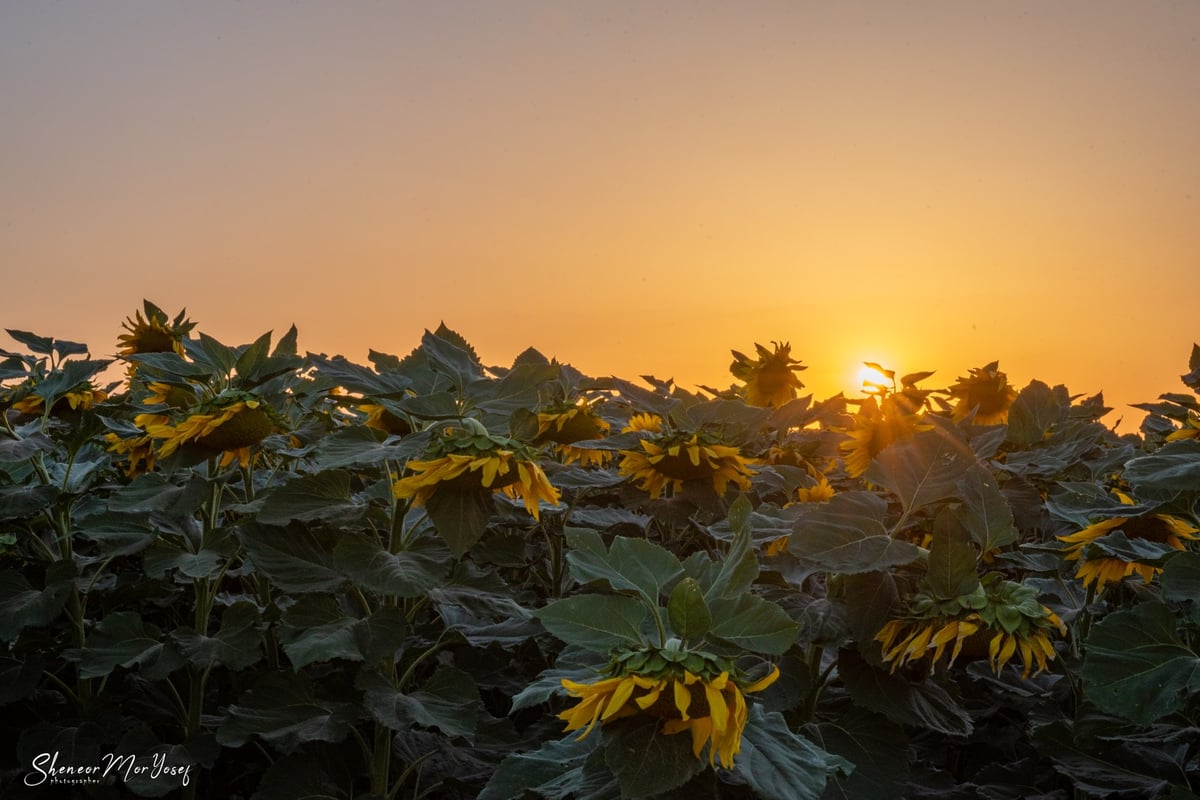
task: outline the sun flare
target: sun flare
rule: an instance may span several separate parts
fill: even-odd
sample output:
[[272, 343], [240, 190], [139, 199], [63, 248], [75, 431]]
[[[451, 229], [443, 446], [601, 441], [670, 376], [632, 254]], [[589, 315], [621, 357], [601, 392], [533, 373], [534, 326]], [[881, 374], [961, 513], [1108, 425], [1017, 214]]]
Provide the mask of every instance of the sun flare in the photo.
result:
[[880, 386], [890, 389], [894, 386], [894, 375], [877, 365], [865, 361], [862, 367], [857, 372], [860, 389], [874, 394]]

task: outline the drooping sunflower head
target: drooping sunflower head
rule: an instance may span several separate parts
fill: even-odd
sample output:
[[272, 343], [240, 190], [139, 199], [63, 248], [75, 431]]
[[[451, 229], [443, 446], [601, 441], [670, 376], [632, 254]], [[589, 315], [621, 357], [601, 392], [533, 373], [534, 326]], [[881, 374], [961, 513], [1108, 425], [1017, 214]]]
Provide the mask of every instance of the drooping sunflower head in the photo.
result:
[[431, 442], [423, 459], [410, 460], [407, 465], [408, 474], [393, 483], [393, 495], [400, 499], [412, 499], [414, 506], [422, 506], [439, 490], [483, 490], [502, 491], [510, 498], [523, 500], [527, 512], [536, 519], [540, 519], [539, 506], [540, 500], [556, 506], [559, 502], [559, 494], [536, 461], [534, 454], [520, 442], [491, 434], [476, 420], [467, 418], [458, 426], [446, 426]]
[[664, 422], [661, 416], [651, 413], [634, 413], [630, 418], [626, 426], [622, 428], [621, 433], [638, 432], [658, 433], [663, 430]]
[[620, 475], [638, 480], [641, 488], [649, 492], [651, 499], [657, 499], [668, 486], [678, 492], [686, 481], [708, 481], [718, 494], [723, 495], [731, 482], [742, 490], [750, 489], [750, 461], [742, 457], [737, 447], [723, 444], [718, 434], [710, 430], [702, 429], [696, 432], [680, 431], [664, 431], [641, 439], [639, 450], [622, 450], [618, 471]]
[[118, 336], [118, 355], [125, 356], [148, 353], [175, 352], [182, 356], [184, 352], [183, 341], [196, 324], [186, 318], [186, 310], [182, 311], [172, 320], [159, 307], [148, 301], [143, 301], [145, 315], [140, 311], [135, 312], [135, 317], [128, 318], [121, 324], [128, 332]]
[[1051, 634], [1066, 635], [1066, 627], [1056, 614], [1038, 601], [1036, 589], [1003, 578], [997, 573], [991, 573], [969, 594], [958, 598], [936, 599], [922, 593], [910, 598], [903, 610], [885, 623], [873, 639], [880, 643], [883, 663], [891, 663], [891, 670], [928, 658], [930, 673], [950, 650], [945, 667], [950, 668], [961, 655], [972, 658], [986, 658], [995, 675], [1019, 652], [1023, 663], [1022, 680], [1041, 673], [1056, 656], [1051, 639]]
[[243, 466], [248, 466], [252, 458], [251, 448], [282, 427], [278, 417], [266, 403], [254, 395], [244, 392], [227, 392], [210, 401], [182, 411], [172, 416], [143, 415], [134, 420], [144, 425], [147, 434], [156, 441], [157, 456], [164, 459], [184, 445], [192, 444], [213, 455], [221, 454], [220, 466], [224, 467], [236, 460]]
[[744, 695], [764, 690], [779, 677], [778, 667], [773, 667], [760, 679], [751, 682], [726, 660], [702, 651], [682, 649], [678, 640], [671, 640], [662, 648], [647, 646], [617, 653], [606, 671], [611, 676], [591, 683], [581, 683], [562, 678], [562, 685], [579, 703], [557, 715], [566, 723], [565, 732], [584, 729], [577, 739], [588, 737], [598, 721], [602, 724], [630, 716], [643, 715], [661, 720], [661, 731], [667, 735], [690, 731], [694, 756], [699, 759], [707, 745], [709, 764], [732, 768], [749, 714]]
[[779, 407], [796, 398], [798, 391], [804, 386], [795, 373], [806, 369], [800, 361], [790, 358], [790, 343], [771, 342], [775, 350], [770, 351], [756, 342], [757, 359], [753, 359], [737, 350], [732, 351], [734, 358], [729, 371], [744, 384], [740, 390], [749, 405]]
[[[50, 414], [56, 416], [70, 415], [74, 412], [89, 411], [98, 403], [104, 402], [108, 396], [105, 391], [97, 388], [88, 380], [57, 396], [50, 409]], [[20, 386], [15, 388], [13, 395], [21, 397], [12, 402], [11, 408], [21, 413], [37, 416], [45, 413], [46, 396], [39, 394], [36, 383], [25, 392]]]
[[1009, 383], [1006, 374], [998, 369], [998, 361], [994, 361], [982, 367], [970, 369], [968, 377], [958, 377], [954, 385], [947, 390], [954, 399], [953, 420], [959, 421], [967, 417], [973, 409], [976, 410], [974, 421], [980, 425], [991, 425], [1007, 423], [1009, 409], [1018, 394]]
[[[1176, 550], [1185, 550], [1184, 541], [1200, 538], [1200, 530], [1185, 520], [1171, 515], [1154, 513], [1130, 517], [1115, 517], [1098, 521], [1073, 534], [1057, 537], [1068, 546], [1064, 550], [1064, 558], [1069, 561], [1081, 561], [1074, 576], [1081, 580], [1085, 588], [1094, 585], [1097, 593], [1102, 593], [1110, 583], [1118, 583], [1125, 577], [1136, 574], [1149, 584], [1163, 569], [1154, 565], [1126, 559], [1107, 553], [1088, 555], [1087, 545], [1119, 529], [1129, 540], [1140, 540], [1167, 545]], [[1117, 493], [1123, 504], [1132, 505], [1134, 500], [1123, 494]]]
[[1195, 439], [1200, 438], [1200, 416], [1194, 411], [1188, 410], [1186, 418], [1179, 429], [1170, 434], [1165, 437], [1165, 441], [1169, 442], [1184, 439]]
[[582, 401], [575, 403], [564, 403], [548, 405], [537, 413], [539, 427], [534, 439], [534, 444], [553, 444], [555, 451], [561, 455], [567, 464], [578, 462], [586, 466], [591, 465], [602, 466], [610, 461], [611, 455], [608, 451], [587, 449], [573, 446], [577, 442], [602, 438], [610, 432], [611, 424], [598, 415], [594, 403]]
[[852, 477], [858, 477], [866, 472], [873, 458], [884, 449], [893, 443], [907, 439], [919, 432], [932, 429], [933, 425], [923, 422], [921, 410], [916, 410], [900, 396], [892, 395], [877, 401], [873, 396], [862, 402], [859, 413], [854, 416], [854, 426], [848, 431], [849, 439], [839, 445], [844, 457], [846, 472]]
[[390, 435], [404, 436], [413, 432], [413, 427], [409, 420], [379, 403], [368, 402], [360, 403], [356, 408], [367, 415], [362, 424], [366, 427], [383, 431]]

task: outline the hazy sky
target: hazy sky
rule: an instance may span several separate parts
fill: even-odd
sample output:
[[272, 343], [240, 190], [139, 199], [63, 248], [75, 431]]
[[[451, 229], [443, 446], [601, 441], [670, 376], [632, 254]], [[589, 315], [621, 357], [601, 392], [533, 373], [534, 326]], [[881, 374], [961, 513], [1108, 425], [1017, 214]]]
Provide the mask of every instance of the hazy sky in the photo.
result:
[[122, 320], [147, 297], [173, 314], [185, 305], [204, 331], [232, 345], [297, 323], [301, 348], [366, 361], [367, 347], [404, 354], [442, 320], [471, 340], [487, 363], [506, 364], [528, 345], [594, 374], [674, 376], [682, 385], [729, 384], [729, 348], [752, 351], [754, 341], [788, 340], [810, 369], [802, 375], [820, 398], [853, 387], [859, 361], [875, 359], [904, 372], [936, 368], [935, 386], [996, 358], [1018, 386], [1035, 377], [1123, 405], [1177, 390], [1200, 325], [1200, 2], [1039, 2], [533, 3], [181, 3], [0, 2], [0, 326], [89, 342], [95, 354], [112, 353]]

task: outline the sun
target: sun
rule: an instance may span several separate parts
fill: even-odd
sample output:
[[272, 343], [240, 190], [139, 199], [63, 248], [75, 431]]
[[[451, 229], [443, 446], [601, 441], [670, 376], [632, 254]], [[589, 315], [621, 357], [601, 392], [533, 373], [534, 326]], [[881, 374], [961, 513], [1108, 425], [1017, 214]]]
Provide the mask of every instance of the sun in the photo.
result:
[[862, 367], [858, 371], [858, 378], [861, 390], [869, 394], [879, 394], [881, 388], [889, 390], [893, 389], [895, 384], [894, 373], [873, 362], [864, 362]]

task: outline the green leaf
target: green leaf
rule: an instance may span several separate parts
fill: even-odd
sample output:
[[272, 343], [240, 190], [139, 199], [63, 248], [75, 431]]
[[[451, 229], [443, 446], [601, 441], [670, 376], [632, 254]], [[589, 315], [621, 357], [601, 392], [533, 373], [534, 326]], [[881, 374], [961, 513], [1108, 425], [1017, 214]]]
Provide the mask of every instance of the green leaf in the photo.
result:
[[844, 576], [844, 601], [847, 620], [854, 638], [860, 642], [869, 642], [874, 635], [891, 616], [891, 610], [899, 596], [895, 579], [889, 572], [870, 572]]
[[420, 348], [429, 359], [431, 368], [453, 378], [458, 387], [462, 388], [477, 378], [482, 377], [483, 371], [477, 357], [466, 342], [458, 334], [440, 327], [436, 334], [426, 330], [423, 336]]
[[767, 800], [818, 800], [825, 790], [828, 777], [835, 772], [852, 773], [854, 765], [839, 756], [832, 755], [789, 728], [783, 716], [779, 712], [766, 713], [756, 704], [751, 706], [747, 723], [742, 736], [741, 751], [735, 759], [734, 771], [748, 783], [758, 796]]
[[11, 519], [27, 519], [50, 507], [61, 493], [57, 486], [42, 485], [31, 487], [20, 486], [12, 487], [0, 487], [0, 520]]
[[350, 473], [342, 470], [332, 470], [295, 478], [267, 494], [257, 516], [259, 522], [270, 525], [284, 525], [293, 521], [321, 521], [343, 523], [361, 518], [366, 510], [366, 505], [351, 498], [350, 489]]
[[631, 597], [596, 595], [581, 595], [557, 600], [534, 613], [550, 633], [567, 643], [577, 645], [606, 655], [614, 645], [642, 643], [641, 629], [648, 619], [648, 611], [641, 601]]
[[703, 762], [692, 754], [691, 736], [682, 734], [666, 735], [660, 729], [659, 720], [638, 715], [605, 725], [603, 733], [604, 759], [609, 769], [617, 776], [623, 797], [646, 797], [669, 791], [683, 785], [703, 769]]
[[36, 335], [30, 332], [20, 330], [6, 329], [7, 333], [14, 339], [29, 348], [30, 352], [42, 355], [50, 355], [52, 351], [54, 341], [52, 337], [45, 337]]
[[233, 350], [205, 333], [200, 333], [198, 339], [183, 339], [186, 355], [196, 362], [210, 367], [213, 373], [225, 376], [230, 375], [234, 368], [236, 361], [236, 355]]
[[1174, 601], [1193, 601], [1200, 600], [1200, 553], [1185, 552], [1168, 559], [1159, 580], [1164, 599]]
[[929, 587], [936, 597], [942, 599], [951, 599], [973, 592], [979, 584], [977, 572], [977, 555], [962, 524], [949, 512], [944, 510], [935, 518], [929, 552], [926, 580]]
[[975, 729], [972, 718], [945, 690], [928, 678], [918, 683], [911, 682], [901, 675], [892, 674], [869, 664], [855, 651], [842, 649], [838, 657], [838, 669], [847, 691], [857, 705], [882, 714], [895, 722], [927, 728], [951, 736], [967, 736]]
[[392, 660], [396, 651], [403, 646], [408, 625], [402, 609], [384, 606], [363, 620], [346, 614], [335, 599], [327, 595], [305, 595], [283, 612], [280, 623], [280, 642], [296, 671], [311, 664], [339, 659], [362, 661]]
[[354, 781], [344, 777], [340, 780], [333, 777], [311, 753], [307, 752], [283, 757], [276, 760], [264, 771], [252, 800], [347, 800], [351, 797], [346, 787]]
[[851, 491], [837, 494], [821, 507], [799, 520], [787, 547], [808, 569], [849, 574], [872, 572], [912, 562], [920, 556], [920, 550], [915, 545], [891, 537], [885, 524], [886, 502], [872, 492]]
[[430, 437], [426, 432], [405, 437], [397, 443], [381, 444], [378, 438], [381, 434], [367, 427], [355, 425], [343, 428], [323, 438], [318, 444], [312, 457], [314, 465], [318, 468], [324, 470], [373, 466], [389, 460], [403, 462], [422, 453], [426, 447]]
[[[58, 576], [47, 575], [47, 587], [43, 590], [35, 589], [22, 574], [13, 570], [0, 571], [0, 641], [11, 642], [15, 641], [21, 630], [27, 627], [40, 627], [48, 624], [59, 617], [71, 590], [73, 572]], [[66, 569], [70, 571], [70, 564], [66, 563]]]
[[1018, 445], [1031, 445], [1042, 441], [1047, 433], [1053, 425], [1066, 419], [1070, 402], [1063, 387], [1058, 386], [1053, 389], [1040, 381], [1034, 380], [1018, 394], [1009, 410], [1008, 429], [1008, 441]]
[[[584, 796], [584, 765], [598, 745], [601, 737], [593, 736], [581, 741], [573, 734], [565, 739], [547, 742], [534, 752], [511, 754], [502, 760], [477, 800], [520, 800], [532, 792], [540, 796], [560, 798]], [[558, 790], [553, 794], [547, 792], [551, 783]]]
[[953, 512], [983, 553], [1006, 546], [1016, 541], [1017, 537], [1012, 510], [991, 473], [982, 466], [975, 465], [970, 467], [957, 484], [958, 496], [963, 504]]
[[285, 357], [298, 355], [297, 348], [298, 331], [294, 323], [285, 334], [278, 342], [271, 354], [272, 357]]
[[455, 557], [462, 558], [484, 534], [495, 508], [492, 498], [492, 492], [486, 489], [452, 489], [441, 485], [426, 502], [426, 509], [438, 533], [450, 548]]
[[6, 439], [0, 440], [0, 462], [20, 462], [40, 452], [44, 452], [54, 449], [54, 442], [42, 433], [35, 433], [20, 439]]
[[334, 567], [332, 549], [337, 537], [311, 530], [298, 524], [282, 528], [247, 523], [238, 529], [238, 535], [254, 567], [269, 577], [282, 590], [288, 592], [319, 592], [335, 590], [345, 582], [345, 576]]
[[747, 592], [759, 573], [759, 565], [752, 544], [752, 521], [754, 517], [750, 503], [744, 494], [739, 495], [728, 511], [727, 521], [734, 535], [730, 549], [721, 560], [720, 570], [705, 592], [705, 599], [710, 602], [726, 597], [737, 597]]
[[911, 511], [941, 500], [956, 497], [958, 493], [958, 482], [975, 462], [974, 452], [951, 433], [939, 427], [921, 432], [910, 438], [892, 444], [876, 455], [865, 475], [865, 479], [888, 489], [900, 498], [906, 511]]
[[1169, 544], [1139, 537], [1130, 539], [1120, 527], [1087, 543], [1083, 549], [1085, 560], [1100, 557], [1115, 557], [1127, 562], [1136, 562], [1158, 566], [1165, 559], [1174, 557], [1180, 552]]
[[1124, 477], [1138, 494], [1151, 491], [1170, 493], [1195, 490], [1200, 484], [1200, 440], [1186, 439], [1168, 443], [1154, 453], [1130, 460], [1125, 466]]
[[715, 599], [710, 605], [713, 622], [709, 635], [749, 651], [775, 655], [783, 654], [795, 640], [799, 627], [784, 610], [775, 604], [754, 595], [745, 594], [739, 597], [727, 597]]
[[318, 699], [308, 678], [302, 674], [282, 672], [268, 672], [262, 674], [253, 687], [242, 694], [237, 703], [229, 705], [224, 719], [216, 734], [217, 742], [226, 747], [241, 747], [254, 736], [264, 740], [285, 754], [312, 742], [341, 742], [348, 734], [350, 725], [361, 718], [361, 711], [354, 705], [346, 702]]
[[1077, 743], [1068, 724], [1062, 721], [1056, 721], [1034, 730], [1034, 739], [1040, 752], [1049, 757], [1059, 772], [1067, 776], [1079, 790], [1102, 797], [1117, 793], [1134, 793], [1140, 797], [1160, 797], [1169, 782], [1163, 778], [1165, 754], [1156, 759], [1150, 748], [1140, 748], [1136, 755], [1120, 745], [1099, 747], [1091, 742], [1084, 744]]
[[611, 547], [606, 549], [600, 534], [588, 529], [567, 527], [565, 531], [567, 544], [571, 548], [566, 557], [573, 577], [582, 584], [603, 579], [615, 590], [632, 590], [638, 592], [650, 605], [657, 606], [664, 587], [682, 574], [683, 568], [677, 558], [667, 550], [646, 540], [620, 536], [614, 537]]
[[80, 676], [86, 678], [104, 677], [118, 667], [130, 668], [137, 667], [153, 676], [164, 676], [184, 663], [173, 648], [164, 643], [164, 638], [157, 626], [144, 624], [138, 612], [113, 612], [102, 619], [90, 633], [80, 656]]
[[386, 596], [405, 598], [424, 596], [427, 592], [440, 584], [447, 568], [433, 558], [420, 552], [402, 551], [394, 554], [387, 551], [373, 535], [346, 534], [334, 549], [334, 565], [362, 588]]
[[668, 617], [672, 630], [683, 639], [699, 640], [710, 630], [713, 619], [698, 582], [693, 578], [685, 578], [677, 583], [669, 598], [668, 607]]
[[362, 672], [356, 684], [364, 693], [364, 705], [374, 719], [393, 730], [406, 731], [414, 724], [437, 729], [448, 736], [460, 736], [473, 744], [479, 716], [483, 706], [475, 681], [467, 672], [451, 667], [441, 667], [417, 690], [405, 693], [398, 690], [388, 678], [373, 672]]
[[555, 666], [542, 671], [535, 680], [513, 696], [509, 714], [547, 702], [551, 697], [564, 691], [561, 681], [564, 678], [578, 682], [589, 682], [594, 680], [607, 662], [604, 658], [589, 650], [573, 646], [566, 646], [555, 661]]
[[909, 775], [908, 739], [903, 727], [881, 716], [853, 706], [846, 712], [838, 715], [834, 721], [821, 723], [815, 727], [819, 735], [821, 745], [829, 752], [844, 758], [855, 766], [849, 775], [831, 775], [823, 800], [891, 800], [904, 795], [904, 787]]
[[216, 635], [211, 637], [200, 634], [188, 627], [181, 628], [171, 633], [171, 637], [181, 653], [191, 665], [206, 670], [218, 663], [235, 672], [247, 668], [262, 659], [260, 636], [262, 625], [260, 616], [254, 604], [243, 600], [228, 607], [222, 613], [221, 625]]
[[76, 533], [86, 539], [98, 543], [100, 552], [108, 556], [127, 556], [143, 551], [158, 539], [160, 533], [150, 523], [150, 516], [143, 514], [107, 512], [88, 517], [80, 522]]
[[1128, 610], [1111, 613], [1095, 625], [1087, 639], [1082, 673], [1085, 696], [1105, 711], [1144, 725], [1181, 709], [1186, 705], [1188, 693], [1200, 692], [1200, 658], [1180, 641], [1175, 632], [1175, 618], [1166, 606], [1157, 602], [1147, 602]]
[[42, 679], [44, 668], [43, 657], [37, 654], [33, 654], [22, 660], [6, 657], [0, 657], [0, 708], [30, 695], [37, 687]]

